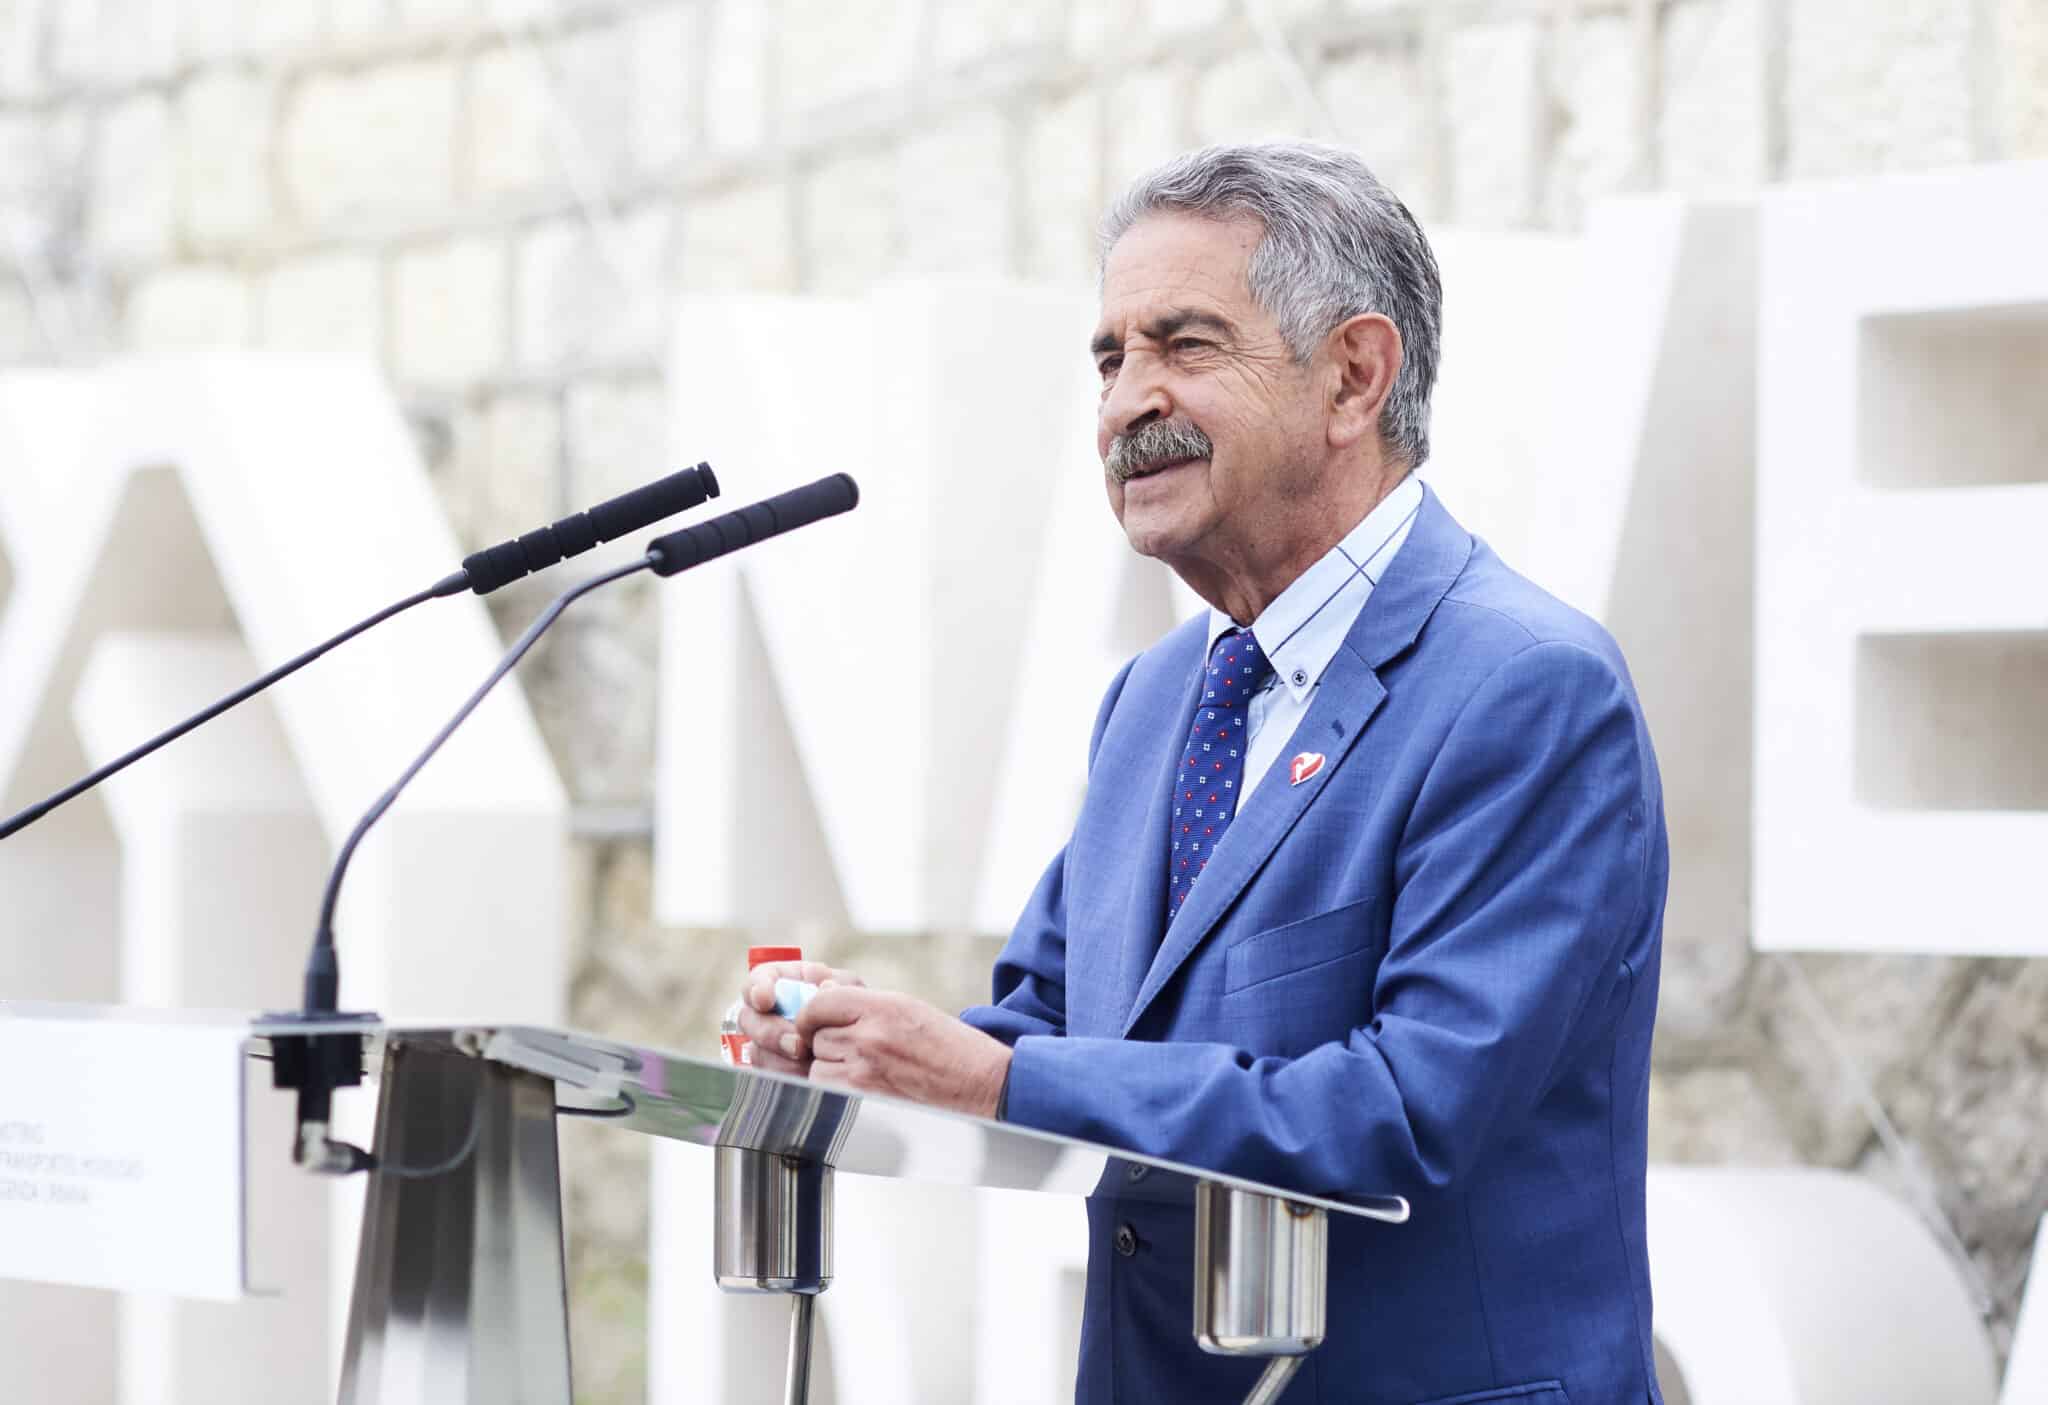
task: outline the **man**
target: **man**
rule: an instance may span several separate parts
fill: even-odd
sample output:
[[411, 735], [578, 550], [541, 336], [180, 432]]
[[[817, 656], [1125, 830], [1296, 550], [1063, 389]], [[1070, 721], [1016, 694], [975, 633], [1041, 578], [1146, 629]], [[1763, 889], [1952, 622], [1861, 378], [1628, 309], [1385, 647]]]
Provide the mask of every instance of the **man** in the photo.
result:
[[[1413, 1202], [1407, 1225], [1330, 1217], [1329, 1336], [1283, 1396], [1287, 1402], [1656, 1402], [1644, 1222], [1647, 1088], [1668, 858], [1655, 760], [1625, 665], [1607, 634], [1512, 573], [1412, 475], [1424, 458], [1441, 307], [1434, 256], [1408, 211], [1350, 154], [1290, 143], [1201, 150], [1140, 179], [1106, 219], [1096, 359], [1103, 383], [1098, 436], [1111, 504], [1135, 550], [1163, 560], [1213, 607], [1125, 665], [1100, 705], [1080, 820], [1027, 906], [995, 970], [995, 1002], [955, 1019], [919, 1002], [835, 978], [794, 1025], [767, 1016], [771, 971], [756, 973], [746, 1021], [768, 1064], [841, 1087], [897, 1094], [1325, 1196], [1394, 1192]], [[1091, 1253], [1078, 1396], [1083, 1402], [1237, 1401], [1258, 1364], [1201, 1356], [1191, 1335], [1192, 1214], [1115, 1162], [1090, 1201]]]

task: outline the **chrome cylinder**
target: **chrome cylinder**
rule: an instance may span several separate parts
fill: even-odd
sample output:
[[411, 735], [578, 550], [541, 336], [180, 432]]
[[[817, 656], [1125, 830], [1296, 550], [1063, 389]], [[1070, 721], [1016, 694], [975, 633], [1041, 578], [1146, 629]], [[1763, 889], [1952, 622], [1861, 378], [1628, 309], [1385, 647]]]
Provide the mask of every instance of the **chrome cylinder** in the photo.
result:
[[812, 1350], [816, 1300], [816, 1294], [797, 1294], [791, 1297], [792, 1310], [785, 1394], [785, 1405], [808, 1405], [812, 1364]]
[[1203, 1181], [1196, 1187], [1194, 1333], [1202, 1350], [1221, 1355], [1300, 1356], [1316, 1348], [1325, 1337], [1328, 1242], [1327, 1215], [1319, 1207]]
[[832, 1168], [816, 1162], [730, 1146], [714, 1146], [714, 1273], [720, 1288], [734, 1292], [815, 1294], [826, 1290], [832, 1277]]

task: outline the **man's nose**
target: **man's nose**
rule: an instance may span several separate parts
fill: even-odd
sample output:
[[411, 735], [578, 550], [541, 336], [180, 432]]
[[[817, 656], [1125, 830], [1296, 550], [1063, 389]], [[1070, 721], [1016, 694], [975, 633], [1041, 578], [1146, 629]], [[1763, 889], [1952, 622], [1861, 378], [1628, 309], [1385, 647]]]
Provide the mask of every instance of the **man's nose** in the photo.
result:
[[1145, 369], [1127, 365], [1103, 399], [1100, 411], [1101, 426], [1106, 440], [1123, 436], [1153, 421], [1170, 418], [1173, 411], [1172, 401], [1159, 377]]

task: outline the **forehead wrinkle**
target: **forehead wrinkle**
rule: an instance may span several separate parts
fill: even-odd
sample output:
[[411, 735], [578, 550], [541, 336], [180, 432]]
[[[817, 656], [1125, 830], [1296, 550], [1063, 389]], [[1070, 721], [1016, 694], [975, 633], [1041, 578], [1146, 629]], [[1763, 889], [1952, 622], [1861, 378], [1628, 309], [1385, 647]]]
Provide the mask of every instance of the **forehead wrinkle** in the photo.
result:
[[[1243, 304], [1249, 312], [1251, 301], [1246, 275], [1249, 255], [1262, 231], [1258, 226], [1179, 215], [1160, 215], [1142, 220], [1121, 238], [1104, 263], [1102, 318], [1091, 348], [1096, 356], [1124, 350], [1127, 334], [1153, 339], [1164, 335], [1161, 325], [1171, 315], [1215, 318], [1232, 340], [1243, 336], [1241, 325], [1228, 314]], [[1226, 248], [1218, 249], [1214, 237], [1220, 225], [1229, 235]]]

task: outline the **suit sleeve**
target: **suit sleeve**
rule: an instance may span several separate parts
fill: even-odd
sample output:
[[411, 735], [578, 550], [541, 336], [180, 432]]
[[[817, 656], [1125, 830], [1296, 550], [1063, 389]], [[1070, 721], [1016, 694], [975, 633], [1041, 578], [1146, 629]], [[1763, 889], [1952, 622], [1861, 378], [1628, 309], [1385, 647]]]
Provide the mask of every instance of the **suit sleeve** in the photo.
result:
[[[1064, 891], [1066, 852], [1064, 846], [1043, 874], [996, 963], [993, 978], [993, 1004], [969, 1008], [960, 1016], [965, 1022], [1013, 1047], [1021, 1037], [1060, 1037], [1066, 1033], [1065, 963], [1067, 942]], [[1104, 731], [1136, 658], [1127, 662], [1112, 681], [1100, 705], [1091, 736], [1088, 761], [1091, 776]]]
[[1503, 663], [1469, 698], [1422, 783], [1397, 853], [1389, 945], [1375, 976], [1371, 1023], [1297, 1058], [1259, 1057], [1224, 1044], [1023, 1037], [1016, 1042], [1006, 1108], [1010, 1121], [1312, 1193], [1416, 1193], [1454, 1188], [1541, 1099], [1592, 1027], [1609, 1017], [1634, 984], [1621, 953], [1654, 896], [1647, 827], [1656, 820], [1648, 757], [1631, 692], [1610, 662], [1573, 644], [1533, 643]]

